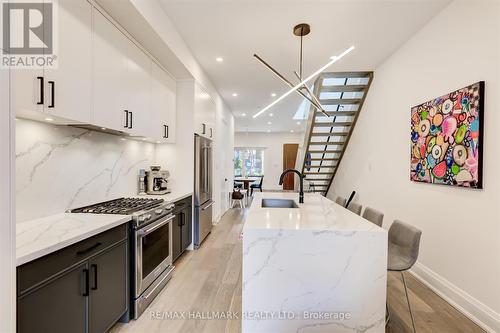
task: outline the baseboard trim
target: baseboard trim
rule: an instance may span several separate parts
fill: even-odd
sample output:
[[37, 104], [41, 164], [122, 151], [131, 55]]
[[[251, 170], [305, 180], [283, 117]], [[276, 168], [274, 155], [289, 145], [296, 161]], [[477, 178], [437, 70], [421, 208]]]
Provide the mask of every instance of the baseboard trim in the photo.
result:
[[413, 267], [410, 273], [455, 308], [486, 331], [490, 333], [500, 332], [500, 314], [496, 312], [444, 278], [430, 269], [420, 263], [416, 263]]

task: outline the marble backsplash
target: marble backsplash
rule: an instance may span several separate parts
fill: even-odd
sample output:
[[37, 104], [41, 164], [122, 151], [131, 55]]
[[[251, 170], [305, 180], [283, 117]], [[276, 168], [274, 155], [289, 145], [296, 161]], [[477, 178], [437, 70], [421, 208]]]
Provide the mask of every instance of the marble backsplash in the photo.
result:
[[155, 145], [150, 143], [135, 141], [108, 134], [64, 126], [59, 126], [26, 120], [18, 119], [16, 125], [16, 204], [17, 223], [63, 212], [67, 209], [137, 193], [137, 175], [138, 169], [149, 167], [155, 161]]

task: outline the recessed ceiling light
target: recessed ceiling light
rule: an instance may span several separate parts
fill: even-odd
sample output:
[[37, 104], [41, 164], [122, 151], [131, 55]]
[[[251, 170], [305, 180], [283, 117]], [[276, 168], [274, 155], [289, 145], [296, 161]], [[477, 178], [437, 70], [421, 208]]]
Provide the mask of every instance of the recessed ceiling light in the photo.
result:
[[271, 97], [276, 97], [276, 93], [271, 93]]
[[270, 121], [268, 121], [267, 124], [270, 125], [273, 123]]
[[292, 130], [290, 130], [291, 133], [295, 133], [294, 132], [293, 128]]
[[268, 133], [270, 133], [272, 131], [268, 129], [267, 132]]
[[239, 95], [237, 93], [233, 93], [232, 95], [233, 97], [237, 97]]
[[269, 116], [272, 117], [273, 117], [273, 113], [269, 113]]
[[100, 129], [104, 131], [107, 129], [103, 127]]
[[55, 120], [52, 118], [47, 117], [46, 119], [45, 117], [45, 121], [51, 122]]
[[224, 59], [221, 57], [217, 57], [215, 60], [220, 63], [221, 61], [222, 63]]
[[300, 125], [302, 123], [299, 121], [295, 124]]
[[246, 113], [242, 113], [241, 116], [245, 117], [246, 115]]

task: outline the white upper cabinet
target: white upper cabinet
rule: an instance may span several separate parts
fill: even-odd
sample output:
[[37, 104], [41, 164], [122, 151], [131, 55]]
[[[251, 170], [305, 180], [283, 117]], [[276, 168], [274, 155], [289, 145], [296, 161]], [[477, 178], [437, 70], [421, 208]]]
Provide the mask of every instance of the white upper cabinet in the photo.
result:
[[57, 57], [58, 61], [57, 69], [44, 69], [45, 85], [45, 112], [55, 117], [60, 117], [82, 123], [87, 123], [91, 122], [92, 82], [92, 5], [86, 1], [81, 0], [77, 1], [58, 1], [58, 16], [59, 20]]
[[58, 46], [55, 50], [57, 58], [57, 66], [53, 68], [29, 69], [16, 69], [12, 70], [13, 102], [17, 116], [40, 120], [50, 117], [54, 119], [56, 123], [66, 124], [75, 123], [88, 123], [91, 119], [91, 89], [92, 79], [91, 75], [92, 49], [92, 5], [84, 0], [79, 1], [63, 1], [58, 4], [58, 23], [61, 28], [58, 32]]
[[12, 97], [17, 116], [38, 120], [52, 120], [58, 124], [86, 124], [108, 130], [118, 131], [131, 136], [167, 143], [175, 142], [176, 104], [176, 81], [160, 67], [137, 45], [129, 38], [105, 15], [85, 0], [59, 1], [58, 14], [58, 46], [56, 54], [58, 61], [57, 67], [27, 70], [21, 69], [13, 70], [12, 81], [14, 86]]
[[130, 46], [130, 41], [107, 19], [101, 14], [98, 10], [94, 9], [94, 38], [93, 57], [94, 61], [93, 72], [93, 124], [101, 127], [128, 132], [131, 130], [133, 120], [127, 108], [130, 89], [127, 75], [129, 64], [129, 60], [127, 56]]
[[174, 143], [176, 135], [176, 81], [172, 78], [155, 63], [153, 61], [152, 66], [152, 106], [153, 118], [158, 120], [152, 123], [151, 133], [153, 137], [157, 142], [168, 143]]
[[213, 139], [215, 138], [215, 117], [216, 105], [211, 97], [200, 85], [196, 83], [195, 85], [194, 108], [194, 132], [202, 136]]
[[127, 39], [128, 43], [127, 56], [128, 60], [126, 73], [122, 73], [122, 80], [126, 81], [127, 101], [126, 108], [130, 115], [130, 121], [129, 125], [131, 134], [139, 136], [148, 136], [150, 132], [150, 126], [154, 121], [151, 110], [151, 70], [152, 60], [131, 41]]

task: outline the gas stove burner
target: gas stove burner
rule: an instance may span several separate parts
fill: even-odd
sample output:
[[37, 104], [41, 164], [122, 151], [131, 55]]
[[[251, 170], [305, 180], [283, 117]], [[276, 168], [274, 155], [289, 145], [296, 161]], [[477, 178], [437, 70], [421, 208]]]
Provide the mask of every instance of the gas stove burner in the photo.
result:
[[134, 198], [120, 198], [96, 204], [74, 209], [69, 212], [74, 213], [82, 213], [105, 214], [112, 214], [129, 215], [138, 211], [145, 210], [149, 208], [157, 206], [165, 201], [162, 199]]

